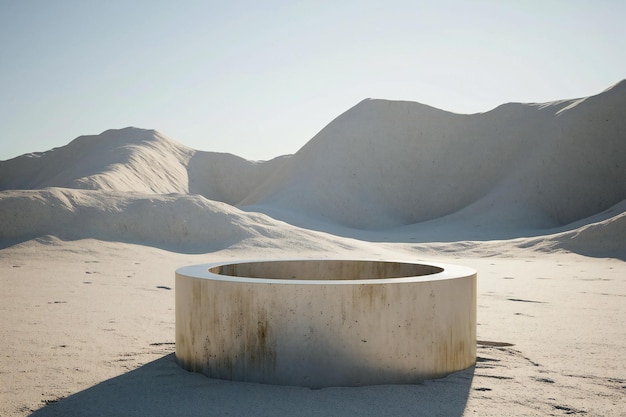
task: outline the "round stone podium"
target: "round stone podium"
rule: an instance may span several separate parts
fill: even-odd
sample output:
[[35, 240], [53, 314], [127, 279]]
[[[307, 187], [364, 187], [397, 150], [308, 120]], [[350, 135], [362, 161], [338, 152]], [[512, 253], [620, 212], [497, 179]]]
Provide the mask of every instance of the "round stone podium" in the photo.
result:
[[212, 378], [273, 384], [314, 387], [375, 385], [380, 384], [408, 384], [439, 377], [473, 366], [476, 361], [476, 272], [470, 268], [448, 264], [396, 261], [316, 259], [293, 259], [226, 262], [183, 267], [176, 271], [176, 361], [183, 369], [202, 373]]

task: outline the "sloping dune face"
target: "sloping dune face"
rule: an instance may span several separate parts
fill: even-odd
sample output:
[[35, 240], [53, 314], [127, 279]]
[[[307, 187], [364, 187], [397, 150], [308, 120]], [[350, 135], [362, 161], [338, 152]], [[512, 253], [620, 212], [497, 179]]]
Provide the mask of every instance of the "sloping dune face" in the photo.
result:
[[180, 144], [158, 131], [129, 127], [122, 129], [108, 130], [99, 135], [81, 136], [64, 146], [45, 152], [27, 154], [7, 161], [0, 161], [0, 189], [38, 189], [53, 187], [156, 194], [183, 193], [198, 194], [210, 199], [235, 205], [266, 180], [270, 173], [289, 156], [280, 157], [268, 162], [249, 161], [231, 154], [197, 151]]
[[0, 211], [2, 218], [0, 225], [0, 248], [19, 242], [50, 235], [66, 240], [93, 239], [134, 243], [154, 246], [173, 251], [192, 253], [206, 253], [238, 245], [244, 240], [253, 240], [256, 247], [274, 247], [284, 245], [292, 250], [324, 251], [330, 248], [345, 248], [350, 246], [316, 232], [293, 228], [260, 213], [247, 213], [225, 203], [212, 201], [198, 195], [172, 194], [165, 195], [113, 192], [94, 190], [80, 190], [54, 187], [40, 190], [9, 190], [0, 192]]
[[127, 191], [158, 194], [173, 193], [186, 193], [188, 189], [188, 179], [186, 166], [194, 151], [171, 140], [157, 131], [134, 128], [127, 128], [118, 130], [108, 130], [99, 135], [80, 136], [67, 145], [47, 152], [28, 154], [0, 163], [0, 189], [38, 189], [48, 187], [57, 187], [117, 191]]
[[470, 216], [514, 210], [526, 227], [557, 227], [602, 211], [626, 198], [626, 82], [621, 82], [603, 93], [585, 99], [539, 104], [506, 104], [484, 114], [460, 115], [446, 112], [416, 103], [379, 100], [365, 100], [330, 123], [267, 181], [241, 203], [263, 210], [263, 206], [277, 207], [350, 227], [365, 229], [404, 225], [434, 219], [465, 210]]
[[287, 160], [289, 156], [279, 157], [266, 162], [249, 161], [234, 155], [220, 153], [196, 151], [187, 166], [189, 183], [189, 192], [193, 194], [199, 194], [209, 199], [220, 201], [233, 205], [237, 204], [245, 198], [268, 178], [270, 174]]

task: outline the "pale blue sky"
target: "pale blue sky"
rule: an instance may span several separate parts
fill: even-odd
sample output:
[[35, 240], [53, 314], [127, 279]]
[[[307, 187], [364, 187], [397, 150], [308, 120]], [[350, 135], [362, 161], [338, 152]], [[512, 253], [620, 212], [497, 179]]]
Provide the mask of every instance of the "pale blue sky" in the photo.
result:
[[228, 152], [250, 159], [268, 159], [296, 151], [334, 118], [366, 97], [416, 101], [459, 113], [483, 112], [505, 102], [540, 102], [595, 94], [626, 77], [626, 4], [623, 0], [461, 1], [236, 1], [0, 0], [0, 119], [1, 133], [0, 160], [64, 145], [78, 136], [129, 126], [156, 129], [182, 143], [198, 150]]

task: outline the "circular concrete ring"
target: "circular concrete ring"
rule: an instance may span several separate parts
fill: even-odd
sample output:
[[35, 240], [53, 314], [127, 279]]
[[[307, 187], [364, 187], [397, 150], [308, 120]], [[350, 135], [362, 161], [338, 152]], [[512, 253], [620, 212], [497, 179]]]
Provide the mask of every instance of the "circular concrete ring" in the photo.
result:
[[273, 384], [316, 387], [414, 383], [426, 379], [437, 378], [473, 366], [476, 361], [476, 271], [466, 267], [435, 263], [418, 263], [399, 261], [309, 259], [227, 262], [184, 267], [176, 270], [176, 361], [184, 369], [202, 373], [213, 378]]

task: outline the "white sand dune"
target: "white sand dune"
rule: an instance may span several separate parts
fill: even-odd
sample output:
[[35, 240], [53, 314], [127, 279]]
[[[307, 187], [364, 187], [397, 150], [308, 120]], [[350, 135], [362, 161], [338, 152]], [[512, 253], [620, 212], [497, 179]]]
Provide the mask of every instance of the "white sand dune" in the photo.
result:
[[207, 253], [237, 245], [246, 240], [256, 240], [258, 245], [275, 245], [270, 242], [279, 242], [293, 250], [300, 248], [326, 250], [331, 239], [321, 233], [289, 226], [261, 213], [247, 213], [225, 203], [208, 200], [198, 195], [182, 195], [178, 194], [154, 195], [59, 188], [47, 188], [42, 190], [13, 190], [0, 193], [0, 211], [3, 217], [3, 224], [0, 230], [0, 247], [43, 236], [52, 235], [65, 240], [95, 239], [142, 244], [163, 248], [171, 251], [191, 253]]
[[36, 189], [48, 187], [56, 187], [149, 193], [186, 193], [188, 189], [186, 165], [193, 153], [191, 149], [183, 146], [155, 131], [132, 128], [118, 130], [108, 130], [99, 135], [80, 136], [67, 145], [46, 152], [26, 154], [0, 164], [0, 189]]
[[220, 201], [233, 205], [237, 204], [246, 197], [255, 189], [267, 180], [268, 176], [288, 159], [289, 155], [278, 157], [272, 160], [259, 162], [251, 161], [229, 154], [195, 151], [187, 166], [189, 182], [189, 192], [193, 194], [199, 194], [209, 199]]
[[[109, 416], [226, 415], [550, 415], [583, 414], [590, 416], [622, 415], [626, 398], [626, 192], [626, 80], [592, 97], [539, 104], [509, 103], [482, 114], [458, 115], [415, 103], [366, 99], [334, 120], [295, 154], [266, 161], [248, 161], [234, 155], [193, 150], [153, 130], [127, 128], [75, 139], [65, 146], [0, 162], [0, 408], [1, 416], [105, 415]], [[229, 259], [265, 257], [333, 257], [436, 260], [467, 265], [478, 269], [478, 365], [444, 379], [413, 386], [391, 386], [313, 390], [218, 381], [183, 371], [173, 363], [173, 270], [186, 264]]]
[[268, 173], [286, 157], [278, 158], [267, 163], [248, 161], [230, 154], [197, 151], [180, 144], [156, 131], [129, 127], [123, 129], [106, 131], [99, 135], [80, 136], [67, 145], [45, 152], [27, 154], [8, 161], [0, 162], [0, 189], [37, 189], [52, 187], [131, 192], [146, 194], [189, 193], [202, 195], [210, 199], [235, 204], [267, 177]]
[[[206, 250], [210, 235], [214, 225], [202, 215], [201, 205], [212, 204], [200, 198], [228, 203], [249, 212], [252, 224], [258, 211], [301, 227], [368, 240], [383, 240], [391, 227], [395, 239], [423, 242], [432, 241], [485, 240], [551, 235], [599, 221], [596, 217], [626, 200], [626, 82], [621, 82], [601, 93], [588, 98], [540, 104], [506, 104], [486, 113], [470, 115], [453, 114], [417, 103], [367, 99], [337, 118], [294, 155], [263, 162], [248, 161], [233, 155], [197, 151], [186, 147], [156, 131], [133, 128], [106, 131], [100, 135], [79, 137], [66, 146], [35, 154], [29, 154], [0, 163], [0, 209], [15, 220], [0, 227], [0, 237], [13, 241], [60, 231], [77, 238], [96, 237], [131, 242], [139, 241], [161, 247]], [[186, 223], [204, 227], [193, 227], [194, 238], [180, 237]], [[71, 196], [73, 208], [55, 202], [55, 196]], [[148, 207], [159, 228], [153, 228], [141, 210]], [[231, 225], [228, 233], [238, 237], [244, 221]], [[88, 219], [70, 218], [68, 213], [91, 212]], [[75, 193], [69, 189], [87, 189], [117, 193]], [[41, 213], [34, 213], [29, 201], [39, 201]], [[65, 188], [61, 191], [29, 192], [48, 187]], [[110, 220], [112, 215], [125, 217], [123, 222]], [[147, 197], [174, 193], [179, 196]], [[240, 220], [248, 215], [237, 210]], [[118, 193], [133, 193], [131, 198]], [[153, 201], [142, 206], [139, 201]], [[164, 219], [160, 213], [171, 213]]]
[[626, 199], [626, 143], [623, 133], [626, 129], [626, 82], [621, 82], [599, 95], [583, 99], [541, 104], [506, 104], [484, 114], [466, 115], [453, 114], [416, 103], [379, 100], [365, 100], [333, 121], [289, 160], [262, 186], [241, 203], [258, 209], [278, 207], [336, 224], [362, 229], [371, 229], [418, 223], [456, 213], [469, 219], [479, 216], [491, 218], [506, 213], [507, 221], [517, 221], [516, 228], [543, 228], [560, 226], [598, 213]]

